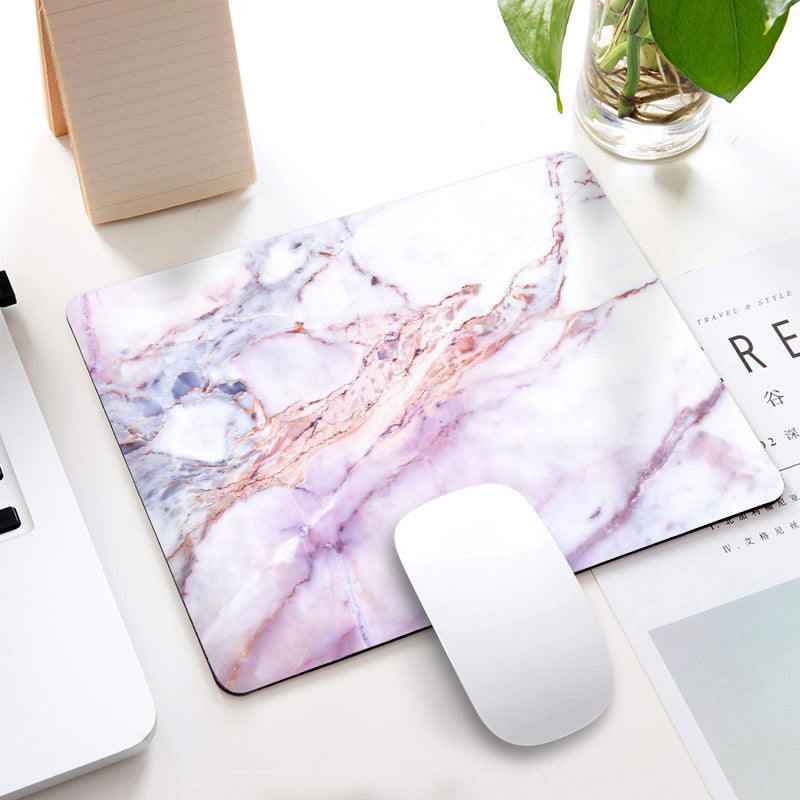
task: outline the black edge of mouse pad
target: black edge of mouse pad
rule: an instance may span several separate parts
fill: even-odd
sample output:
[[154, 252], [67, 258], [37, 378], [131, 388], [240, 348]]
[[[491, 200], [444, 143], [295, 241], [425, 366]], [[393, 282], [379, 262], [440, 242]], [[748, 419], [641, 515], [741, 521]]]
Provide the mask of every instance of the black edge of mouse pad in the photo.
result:
[[527, 497], [545, 522], [576, 572], [777, 498], [782, 480], [584, 162], [573, 154], [561, 153], [81, 296], [68, 306], [69, 322], [216, 680], [227, 691], [243, 694], [421, 629], [428, 624], [392, 546], [394, 526], [405, 513], [439, 494], [488, 481], [510, 485]]

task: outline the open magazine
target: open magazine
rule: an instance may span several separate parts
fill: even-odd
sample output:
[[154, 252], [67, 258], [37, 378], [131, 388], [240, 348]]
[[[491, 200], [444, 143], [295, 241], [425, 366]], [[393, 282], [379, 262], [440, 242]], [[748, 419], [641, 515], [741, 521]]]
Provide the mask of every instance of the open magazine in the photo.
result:
[[800, 638], [797, 633], [800, 616], [800, 276], [796, 267], [800, 254], [800, 238], [666, 281], [666, 288], [785, 479], [785, 492], [776, 502], [595, 569], [594, 573], [714, 798], [754, 800], [800, 798], [800, 771], [796, 765], [800, 746]]

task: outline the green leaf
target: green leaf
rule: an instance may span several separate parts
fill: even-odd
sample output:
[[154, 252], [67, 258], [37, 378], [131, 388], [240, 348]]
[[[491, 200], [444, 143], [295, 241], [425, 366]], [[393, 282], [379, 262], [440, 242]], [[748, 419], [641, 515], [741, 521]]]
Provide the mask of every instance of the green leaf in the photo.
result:
[[698, 86], [731, 102], [752, 79], [768, 59], [786, 23], [786, 13], [779, 17], [765, 34], [765, 15], [762, 3], [773, 0], [648, 0], [648, 10], [653, 38], [668, 60]]
[[766, 20], [765, 33], [770, 30], [778, 18], [784, 15], [798, 0], [758, 0], [763, 9]]
[[549, 82], [556, 94], [558, 112], [563, 111], [559, 88], [563, 44], [567, 26], [574, 0], [498, 0], [499, 8], [512, 40], [519, 51], [535, 70]]

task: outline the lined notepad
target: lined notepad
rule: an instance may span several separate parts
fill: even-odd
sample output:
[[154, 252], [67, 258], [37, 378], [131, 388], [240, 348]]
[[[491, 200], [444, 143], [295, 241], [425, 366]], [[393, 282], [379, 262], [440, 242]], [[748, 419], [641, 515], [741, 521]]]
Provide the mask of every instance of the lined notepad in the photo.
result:
[[255, 181], [255, 169], [227, 0], [38, 0], [44, 76], [51, 126], [56, 134], [69, 132], [87, 212], [92, 222], [100, 223], [137, 215], [242, 188]]

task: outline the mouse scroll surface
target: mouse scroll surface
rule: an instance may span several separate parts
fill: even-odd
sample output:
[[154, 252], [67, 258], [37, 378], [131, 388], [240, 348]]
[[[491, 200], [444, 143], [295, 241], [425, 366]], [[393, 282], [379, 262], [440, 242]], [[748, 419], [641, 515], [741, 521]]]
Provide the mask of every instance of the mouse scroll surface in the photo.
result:
[[573, 733], [597, 718], [609, 704], [612, 684], [611, 668], [606, 645], [591, 608], [563, 555], [533, 508], [517, 491], [503, 485], [482, 485], [450, 493], [427, 503], [406, 515], [396, 527], [395, 542], [403, 566], [465, 690], [483, 723], [500, 738], [516, 745], [543, 744]]

